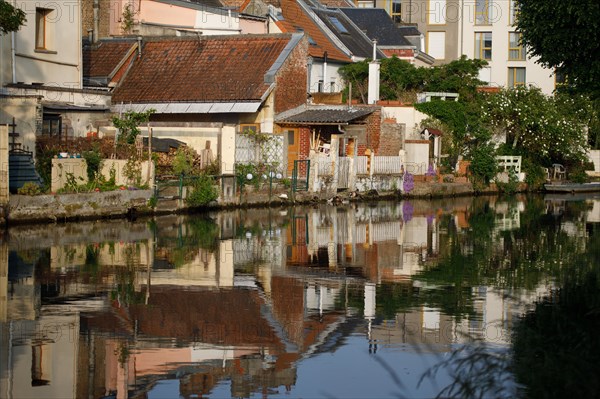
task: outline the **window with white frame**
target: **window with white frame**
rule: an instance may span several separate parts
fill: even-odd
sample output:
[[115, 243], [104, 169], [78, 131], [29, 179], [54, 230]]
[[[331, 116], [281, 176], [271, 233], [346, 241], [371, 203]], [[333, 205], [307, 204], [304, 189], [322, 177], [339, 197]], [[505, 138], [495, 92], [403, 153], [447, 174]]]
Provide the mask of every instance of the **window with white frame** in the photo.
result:
[[475, 52], [474, 57], [479, 59], [486, 60], [492, 60], [492, 32], [476, 32], [475, 35]]
[[523, 86], [526, 84], [526, 68], [522, 67], [508, 67], [508, 87], [512, 87]]
[[515, 32], [509, 32], [509, 49], [508, 60], [526, 60], [526, 51], [525, 47], [521, 44], [521, 33]]

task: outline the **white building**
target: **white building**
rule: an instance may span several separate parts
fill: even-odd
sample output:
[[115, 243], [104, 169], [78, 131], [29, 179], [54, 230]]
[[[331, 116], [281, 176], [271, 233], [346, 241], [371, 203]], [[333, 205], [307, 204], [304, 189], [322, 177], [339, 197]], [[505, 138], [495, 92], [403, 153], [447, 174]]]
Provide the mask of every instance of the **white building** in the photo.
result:
[[[481, 71], [480, 79], [495, 87], [512, 87], [520, 85], [531, 85], [539, 87], [545, 94], [552, 94], [555, 87], [555, 77], [553, 71], [542, 67], [526, 54], [526, 50], [519, 43], [520, 34], [516, 32], [514, 24], [516, 11], [514, 0], [394, 0], [394, 12], [393, 16], [396, 20], [401, 19], [402, 23], [416, 25], [419, 30], [425, 33], [425, 51], [436, 60], [434, 65], [440, 65], [459, 59], [463, 54], [470, 58], [485, 59], [489, 65]], [[382, 7], [390, 12], [389, 0], [381, 1], [370, 0], [371, 6]], [[363, 1], [355, 0], [357, 6], [365, 6]], [[400, 2], [401, 8], [395, 5]]]

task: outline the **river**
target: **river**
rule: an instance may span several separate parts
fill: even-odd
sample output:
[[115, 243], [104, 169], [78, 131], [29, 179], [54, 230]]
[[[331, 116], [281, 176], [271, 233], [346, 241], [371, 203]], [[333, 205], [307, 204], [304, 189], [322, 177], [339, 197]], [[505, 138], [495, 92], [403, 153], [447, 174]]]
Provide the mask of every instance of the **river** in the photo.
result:
[[[600, 248], [600, 196], [523, 196], [506, 198], [486, 197], [343, 204], [222, 211], [206, 214], [164, 216], [131, 221], [119, 220], [13, 227], [1, 233], [0, 248], [0, 398], [195, 398], [200, 397], [287, 398], [482, 397], [553, 396], [568, 392], [588, 396], [597, 389], [598, 359], [598, 323]], [[584, 304], [566, 305], [574, 296]], [[545, 318], [545, 308], [555, 313]]]

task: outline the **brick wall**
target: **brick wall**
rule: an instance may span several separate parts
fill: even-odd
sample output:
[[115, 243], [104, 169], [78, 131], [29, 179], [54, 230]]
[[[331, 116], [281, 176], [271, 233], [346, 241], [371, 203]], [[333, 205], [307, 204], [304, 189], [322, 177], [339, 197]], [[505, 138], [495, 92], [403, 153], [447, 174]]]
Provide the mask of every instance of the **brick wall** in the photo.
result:
[[306, 102], [307, 94], [307, 70], [308, 42], [305, 35], [288, 57], [277, 74], [275, 79], [276, 85], [275, 90], [274, 111], [276, 114], [296, 107]]
[[402, 139], [404, 131], [404, 125], [396, 123], [395, 119], [390, 120], [386, 119], [381, 124], [380, 146], [377, 155], [386, 156], [397, 156], [402, 146]]
[[[366, 118], [366, 135], [367, 147], [375, 151], [375, 155], [379, 155], [380, 150], [381, 134], [381, 108], [377, 107], [375, 111]], [[359, 148], [360, 151], [360, 145]]]

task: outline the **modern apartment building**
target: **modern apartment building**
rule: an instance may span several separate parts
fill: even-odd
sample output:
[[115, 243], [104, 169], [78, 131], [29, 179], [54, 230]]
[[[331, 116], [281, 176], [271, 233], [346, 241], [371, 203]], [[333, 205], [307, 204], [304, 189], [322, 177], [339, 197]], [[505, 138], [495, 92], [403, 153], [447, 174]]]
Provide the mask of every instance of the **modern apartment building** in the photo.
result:
[[535, 62], [535, 58], [528, 57], [526, 49], [520, 43], [520, 33], [516, 32], [514, 24], [518, 11], [515, 5], [515, 0], [355, 0], [356, 7], [375, 7], [385, 9], [396, 22], [404, 24], [415, 24], [419, 30], [425, 34], [425, 52], [435, 58], [435, 66], [458, 59], [462, 55], [472, 58], [486, 59], [488, 66], [481, 71], [480, 78], [491, 86], [499, 86], [512, 87], [520, 85], [533, 85], [539, 87], [545, 94], [551, 94], [555, 88], [555, 76], [553, 70], [544, 68]]

